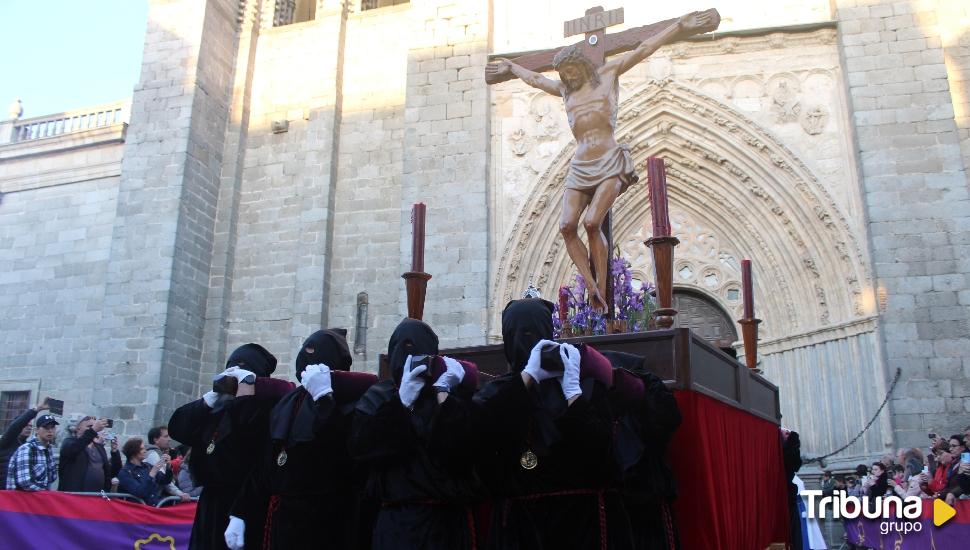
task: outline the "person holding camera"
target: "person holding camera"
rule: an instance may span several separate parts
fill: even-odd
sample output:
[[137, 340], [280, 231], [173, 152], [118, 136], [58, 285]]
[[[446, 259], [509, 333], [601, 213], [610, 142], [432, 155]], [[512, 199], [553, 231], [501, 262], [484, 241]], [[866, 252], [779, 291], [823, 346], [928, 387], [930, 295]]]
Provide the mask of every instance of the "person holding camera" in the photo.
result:
[[51, 414], [42, 414], [35, 420], [35, 434], [19, 447], [9, 461], [6, 485], [7, 490], [40, 491], [52, 490], [52, 485], [57, 481], [57, 459], [53, 456], [52, 447], [56, 433], [56, 428], [59, 424]]
[[158, 426], [150, 429], [147, 435], [146, 456], [144, 460], [149, 466], [153, 466], [160, 461], [163, 455], [169, 458], [167, 465], [163, 465], [163, 468], [172, 470], [173, 476], [173, 480], [165, 486], [163, 492], [167, 495], [179, 497], [182, 503], [191, 501], [191, 496], [187, 493], [183, 491], [176, 485], [175, 478], [175, 469], [171, 461], [172, 455], [176, 453], [171, 447], [171, 436], [169, 435], [167, 426]]
[[[198, 503], [189, 543], [189, 549], [211, 549], [226, 548], [224, 533], [229, 522], [229, 511], [245, 481], [264, 451], [270, 411], [290, 387], [290, 382], [269, 378], [275, 370], [278, 360], [259, 344], [250, 343], [239, 347], [230, 354], [224, 371], [215, 377], [212, 390], [205, 393], [202, 398], [179, 407], [170, 418], [168, 425], [170, 436], [194, 449], [189, 468], [194, 481], [203, 487]], [[259, 548], [262, 542], [256, 532], [246, 535], [245, 545], [249, 548]]]
[[49, 409], [48, 400], [46, 396], [35, 408], [29, 408], [16, 418], [8, 425], [0, 438], [0, 480], [6, 480], [7, 476], [7, 468], [11, 457], [18, 448], [26, 442], [32, 433], [31, 421], [41, 412]]
[[161, 497], [162, 488], [172, 481], [171, 468], [166, 468], [169, 459], [167, 455], [163, 455], [153, 466], [144, 461], [147, 453], [143, 440], [139, 438], [130, 438], [123, 447], [127, 462], [118, 474], [119, 484], [119, 490], [124, 493], [128, 493], [141, 499], [149, 506], [157, 505]]
[[[371, 533], [374, 550], [456, 550], [474, 548], [478, 545], [472, 505], [481, 498], [483, 489], [473, 471], [474, 442], [478, 435], [471, 426], [470, 407], [473, 384], [463, 382], [473, 367], [451, 358], [437, 358], [439, 339], [429, 325], [414, 319], [405, 319], [394, 330], [388, 343], [388, 359], [393, 379], [375, 383], [358, 401], [353, 418], [349, 444], [351, 456], [368, 470], [365, 495], [381, 504]], [[441, 375], [431, 376], [432, 371], [444, 364]]]
[[105, 450], [105, 441], [102, 435], [108, 419], [97, 419], [92, 416], [85, 416], [78, 421], [74, 434], [66, 438], [61, 445], [59, 471], [60, 481], [58, 490], [65, 492], [91, 492], [110, 491], [112, 478], [118, 474], [122, 467], [121, 457], [116, 439], [110, 439], [110, 456]]
[[[296, 376], [300, 383], [275, 406], [270, 416], [269, 436], [271, 443], [236, 500], [225, 535], [229, 549], [241, 548], [246, 532], [252, 530], [262, 534], [263, 548], [297, 549], [321, 547], [320, 532], [326, 532], [326, 547], [353, 549], [358, 507], [360, 483], [349, 455], [347, 442], [351, 419], [357, 400], [378, 378], [373, 374], [349, 371], [353, 361], [344, 329], [323, 329], [315, 332], [306, 339], [296, 357]], [[252, 504], [269, 500], [269, 508], [266, 514]]]

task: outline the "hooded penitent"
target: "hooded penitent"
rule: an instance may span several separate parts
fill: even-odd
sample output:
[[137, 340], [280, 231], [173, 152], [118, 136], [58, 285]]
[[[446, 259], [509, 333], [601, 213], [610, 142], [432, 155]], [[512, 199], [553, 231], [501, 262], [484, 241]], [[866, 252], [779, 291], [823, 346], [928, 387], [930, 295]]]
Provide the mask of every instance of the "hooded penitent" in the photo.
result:
[[502, 328], [504, 351], [512, 372], [518, 372], [522, 370], [527, 362], [533, 348], [540, 340], [545, 339], [551, 340], [553, 336], [552, 314], [555, 306], [550, 302], [540, 299], [522, 299], [509, 302], [502, 313]]
[[319, 364], [325, 364], [333, 371], [348, 371], [353, 363], [353, 359], [346, 340], [347, 329], [321, 329], [306, 339], [296, 358], [296, 375], [298, 380], [302, 380], [302, 375], [308, 365]]
[[230, 354], [226, 364], [226, 368], [234, 366], [253, 372], [257, 377], [266, 377], [271, 375], [275, 370], [277, 363], [277, 358], [259, 344], [252, 343], [248, 343], [239, 347]]
[[428, 324], [418, 320], [408, 318], [401, 321], [392, 334], [389, 341], [387, 353], [392, 374], [395, 383], [400, 383], [403, 373], [403, 368], [408, 355], [418, 356], [423, 355], [437, 355], [439, 342], [437, 336]]
[[[331, 382], [334, 402], [338, 407], [348, 403], [353, 404], [365, 390], [376, 381], [376, 376], [365, 373], [347, 372], [352, 363], [352, 357], [345, 337], [346, 329], [324, 329], [314, 333], [304, 342], [296, 360], [296, 371], [298, 379], [302, 380], [302, 376], [308, 365], [325, 363], [331, 370]], [[315, 406], [312, 399], [304, 388], [300, 388], [287, 394], [272, 411], [270, 422], [270, 438], [287, 446], [315, 440], [315, 426], [322, 415], [319, 409], [324, 405]]]

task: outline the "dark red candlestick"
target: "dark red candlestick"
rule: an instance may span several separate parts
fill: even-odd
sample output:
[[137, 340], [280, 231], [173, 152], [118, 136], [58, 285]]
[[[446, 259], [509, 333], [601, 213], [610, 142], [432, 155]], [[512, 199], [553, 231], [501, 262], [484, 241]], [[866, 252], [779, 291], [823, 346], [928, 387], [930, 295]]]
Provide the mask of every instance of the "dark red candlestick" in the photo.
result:
[[741, 263], [743, 294], [743, 319], [754, 319], [754, 304], [751, 262], [749, 259], [743, 259]]
[[565, 325], [567, 318], [567, 314], [568, 294], [569, 292], [567, 287], [561, 286], [559, 292], [559, 305], [558, 310], [560, 321]]
[[412, 272], [424, 272], [425, 234], [426, 205], [420, 202], [413, 205], [412, 214], [412, 224], [413, 228], [412, 239]]
[[648, 186], [652, 217], [653, 237], [665, 237], [671, 235], [671, 228], [669, 219], [664, 160], [658, 157], [650, 157], [647, 161]]

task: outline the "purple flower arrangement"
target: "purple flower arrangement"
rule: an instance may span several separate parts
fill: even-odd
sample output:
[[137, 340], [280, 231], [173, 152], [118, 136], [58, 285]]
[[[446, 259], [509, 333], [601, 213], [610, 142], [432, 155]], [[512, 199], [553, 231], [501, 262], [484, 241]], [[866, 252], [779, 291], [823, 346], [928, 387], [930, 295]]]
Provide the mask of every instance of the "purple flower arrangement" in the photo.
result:
[[[610, 328], [606, 315], [597, 313], [591, 306], [588, 298], [587, 283], [581, 275], [575, 275], [572, 286], [562, 286], [559, 291], [559, 299], [553, 314], [553, 324], [556, 337], [565, 337], [579, 335], [598, 335], [610, 332], [639, 332], [647, 329], [651, 312], [656, 308], [655, 299], [652, 295], [655, 288], [653, 284], [644, 282], [639, 289], [634, 288], [630, 262], [621, 256], [618, 250], [616, 256], [611, 259], [610, 264], [611, 275], [613, 279], [613, 291], [615, 319]], [[558, 310], [564, 306], [567, 313], [565, 327]]]

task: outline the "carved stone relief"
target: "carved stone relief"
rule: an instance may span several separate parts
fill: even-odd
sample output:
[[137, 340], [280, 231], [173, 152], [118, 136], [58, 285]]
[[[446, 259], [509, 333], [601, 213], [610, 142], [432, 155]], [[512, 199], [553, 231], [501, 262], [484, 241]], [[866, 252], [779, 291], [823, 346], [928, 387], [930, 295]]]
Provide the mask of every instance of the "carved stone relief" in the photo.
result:
[[823, 105], [814, 105], [809, 107], [801, 117], [801, 124], [806, 133], [810, 135], [818, 135], [824, 130], [828, 117], [828, 111]]
[[777, 124], [796, 122], [801, 111], [801, 104], [798, 99], [796, 90], [793, 89], [788, 80], [779, 80], [774, 89], [771, 95], [771, 104], [770, 109]]

